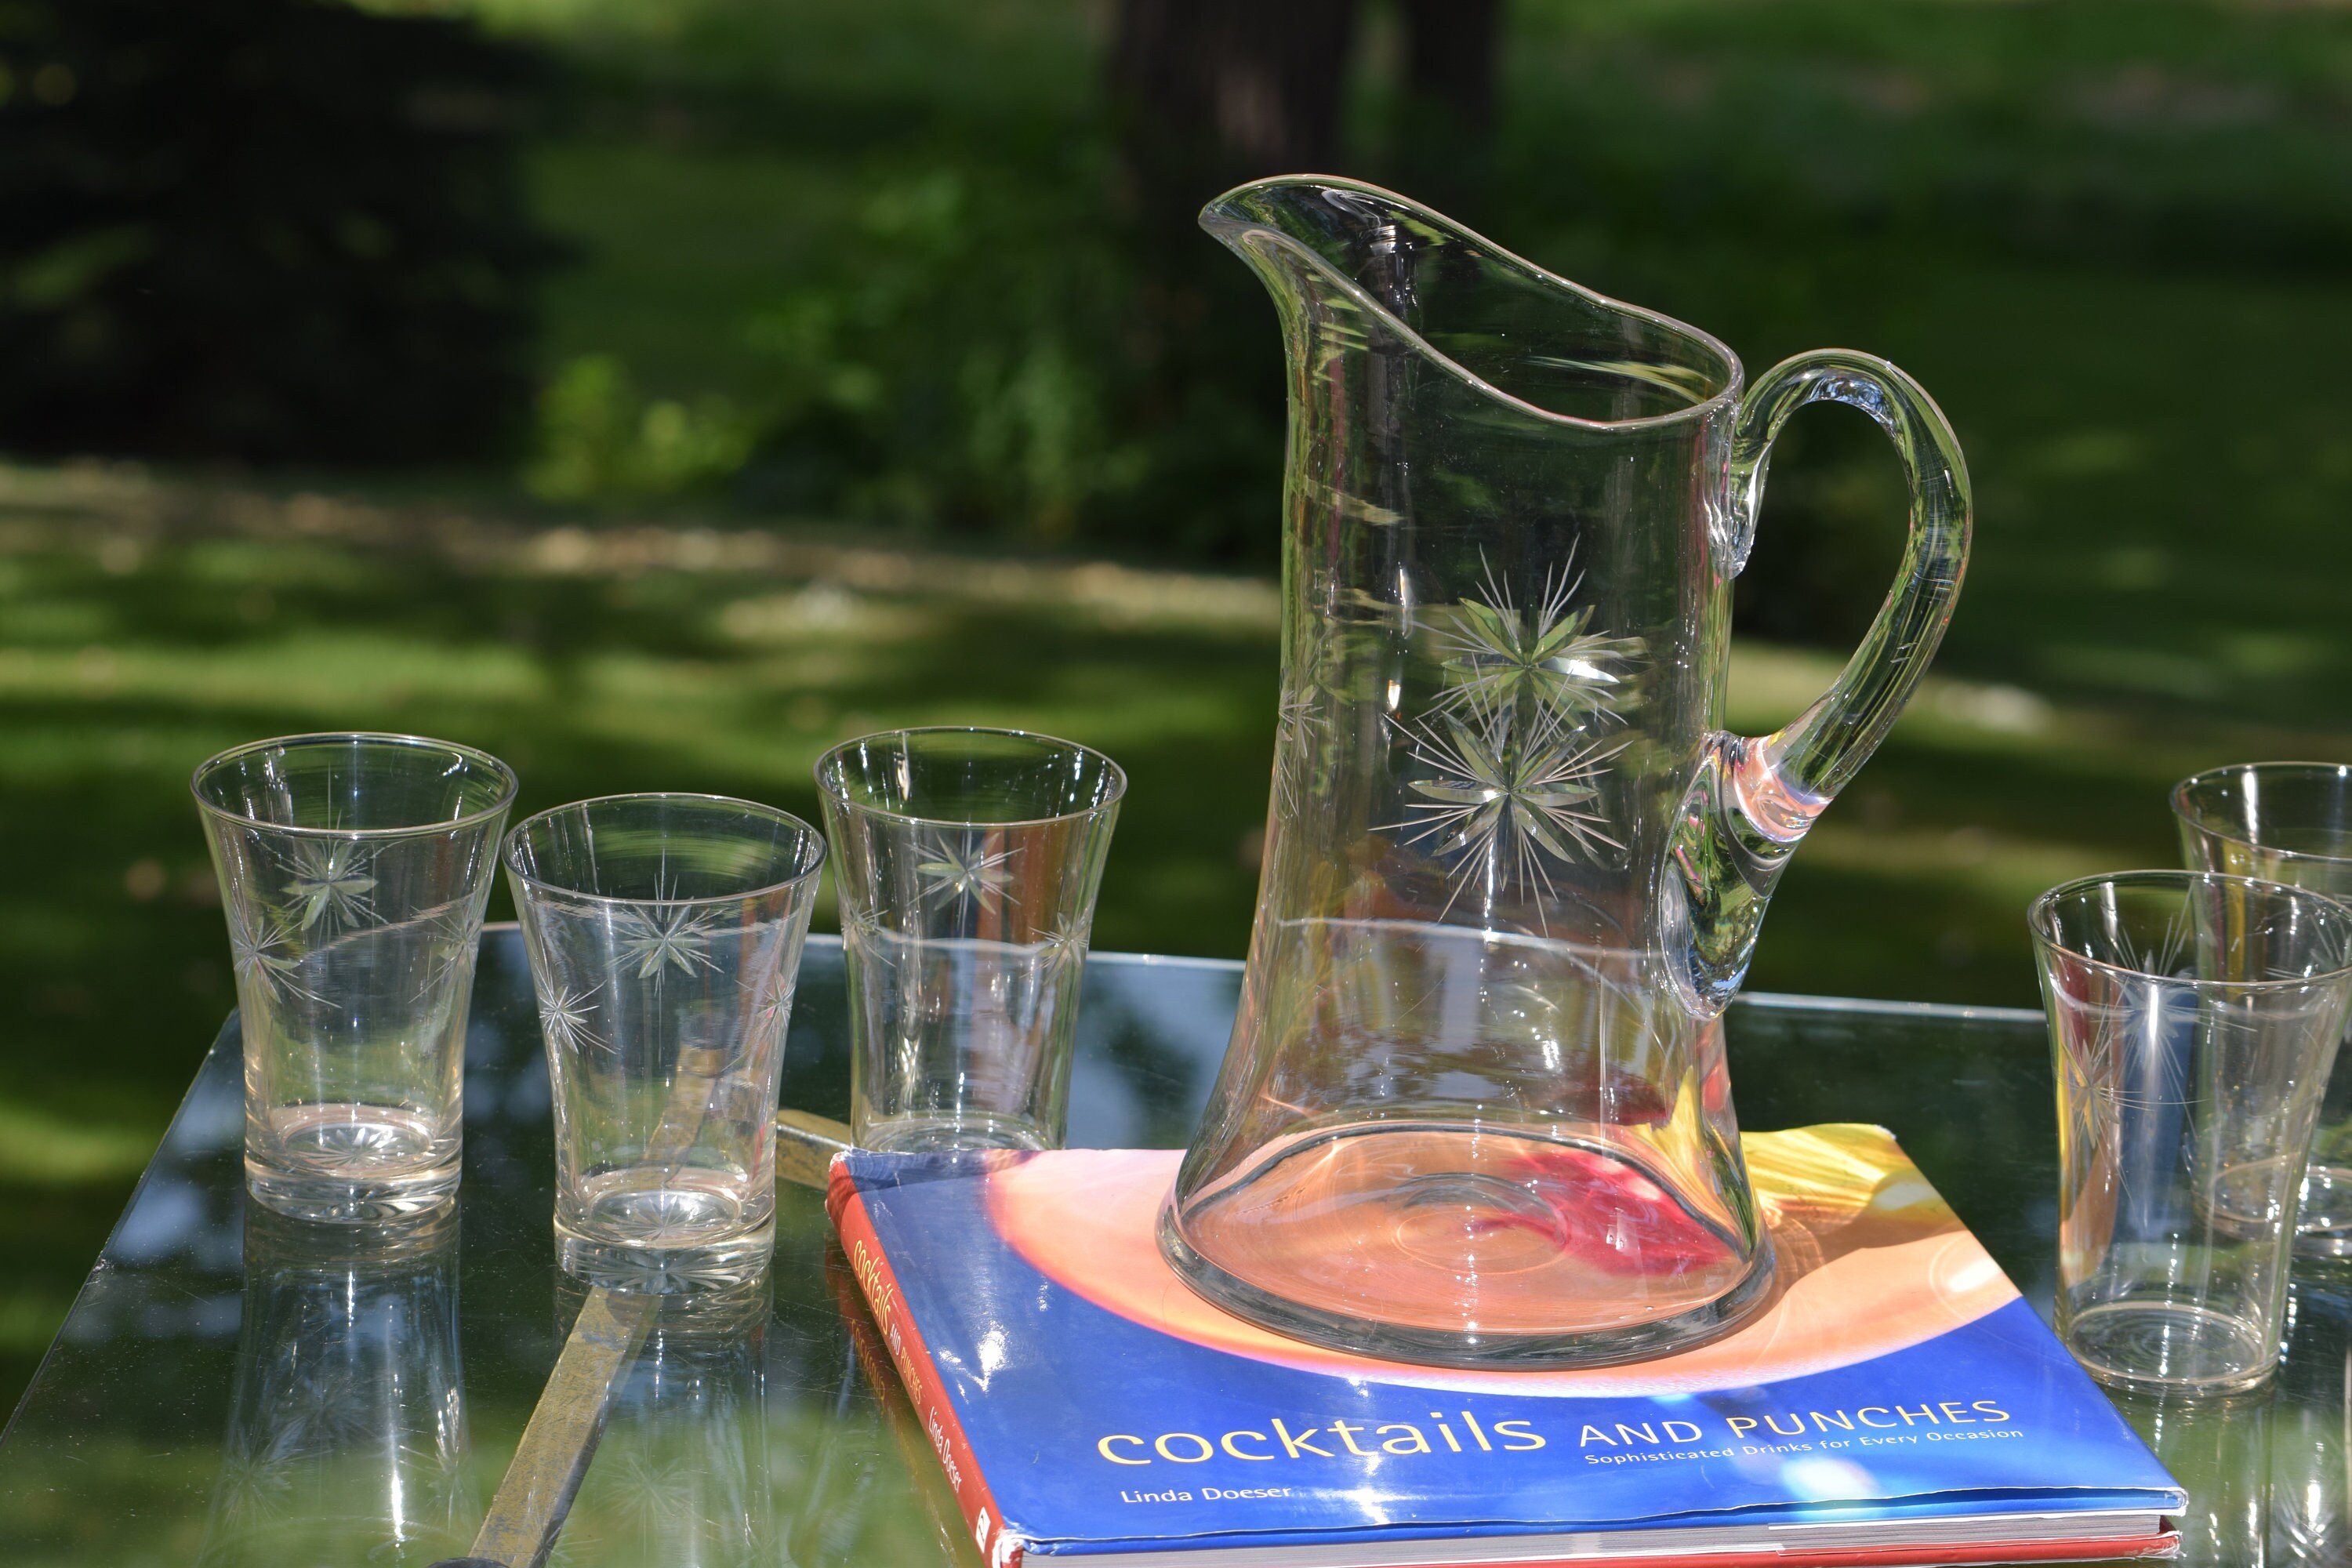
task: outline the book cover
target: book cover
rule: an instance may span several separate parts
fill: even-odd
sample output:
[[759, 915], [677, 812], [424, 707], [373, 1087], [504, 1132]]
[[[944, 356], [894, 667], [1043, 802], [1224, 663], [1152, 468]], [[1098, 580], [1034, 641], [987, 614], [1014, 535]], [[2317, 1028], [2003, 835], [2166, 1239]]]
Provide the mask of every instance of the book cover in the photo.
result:
[[841, 1155], [827, 1196], [852, 1268], [973, 1536], [995, 1565], [1037, 1557], [1121, 1554], [1129, 1563], [1264, 1561], [1278, 1552], [1319, 1564], [1697, 1559], [1726, 1568], [1740, 1563], [2008, 1561], [2163, 1554], [2174, 1542], [2159, 1517], [2184, 1506], [2181, 1491], [1882, 1128], [1836, 1125], [1747, 1136], [1744, 1149], [1778, 1251], [1774, 1301], [1724, 1339], [1649, 1362], [1570, 1372], [1465, 1372], [1370, 1360], [1294, 1342], [1236, 1319], [1195, 1296], [1160, 1259], [1153, 1232], [1180, 1152], [1069, 1150], [1036, 1154]]

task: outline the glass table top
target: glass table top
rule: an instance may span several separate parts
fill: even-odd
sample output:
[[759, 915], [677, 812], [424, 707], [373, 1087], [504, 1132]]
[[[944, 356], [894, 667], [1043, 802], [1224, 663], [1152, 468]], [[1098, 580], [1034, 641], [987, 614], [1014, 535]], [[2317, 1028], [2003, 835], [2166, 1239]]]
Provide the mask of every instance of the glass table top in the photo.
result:
[[[242, 1191], [239, 1052], [234, 1017], [222, 1031], [0, 1444], [0, 1563], [15, 1567], [423, 1564], [466, 1555], [586, 1297], [553, 1263], [549, 1091], [519, 934], [510, 927], [487, 933], [467, 1047], [465, 1177], [455, 1212], [386, 1246], [248, 1210]], [[978, 1556], [869, 1332], [815, 1191], [782, 1185], [774, 1266], [755, 1288], [665, 1309], [611, 1393], [606, 1420], [547, 1563], [659, 1568], [977, 1563]], [[1860, 1120], [1885, 1124], [2045, 1314], [2054, 1270], [2055, 1133], [2045, 1036], [2035, 1013], [1755, 994], [1734, 1003], [1726, 1029], [1743, 1128]], [[2352, 1272], [2299, 1265], [2287, 1363], [2271, 1388], [2227, 1401], [2118, 1401], [2192, 1493], [2185, 1555], [2200, 1563], [2352, 1563]], [[1088, 1146], [1173, 1146], [1185, 1142], [1222, 1055], [1239, 993], [1238, 963], [1098, 953], [1087, 964], [1069, 1142]], [[786, 1052], [783, 1104], [835, 1119], [847, 1113], [845, 1001], [839, 943], [818, 938], [808, 948]]]

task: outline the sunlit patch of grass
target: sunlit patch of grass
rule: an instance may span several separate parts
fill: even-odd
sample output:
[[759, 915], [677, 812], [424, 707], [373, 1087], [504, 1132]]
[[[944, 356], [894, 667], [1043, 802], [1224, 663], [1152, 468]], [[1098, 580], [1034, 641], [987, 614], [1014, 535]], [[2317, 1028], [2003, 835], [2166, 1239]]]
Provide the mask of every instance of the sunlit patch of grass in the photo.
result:
[[69, 650], [16, 647], [0, 649], [0, 700], [56, 699], [124, 704], [167, 703], [196, 710], [226, 709], [327, 721], [358, 704], [531, 702], [548, 695], [542, 670], [521, 650], [496, 645], [465, 646], [375, 632], [309, 629], [272, 639], [209, 649], [150, 643], [93, 644]]
[[0, 789], [30, 790], [58, 787], [100, 773], [121, 779], [141, 774], [167, 788], [184, 784], [192, 762], [252, 736], [247, 724], [194, 721], [178, 713], [159, 715], [151, 722], [109, 726], [92, 723], [99, 705], [64, 699], [37, 706], [9, 704], [0, 698], [0, 704], [12, 708], [5, 744], [0, 746]]
[[[93, 1125], [52, 1115], [36, 1107], [0, 1100], [0, 1183], [42, 1186], [64, 1185], [136, 1175], [152, 1154], [156, 1139], [142, 1130]], [[7, 1298], [0, 1298], [0, 1342], [5, 1342], [12, 1307]]]
[[0, 635], [12, 643], [78, 646], [114, 634], [120, 626], [112, 607], [93, 599], [52, 598], [37, 600], [17, 600], [0, 611]]
[[[1816, 826], [1790, 864], [1757, 953], [1756, 983], [1773, 989], [2032, 1005], [2035, 989], [2023, 915], [2032, 897], [2057, 882], [2103, 870], [2174, 864], [2179, 853], [2166, 804], [2170, 784], [2191, 772], [2231, 760], [2296, 755], [2352, 760], [2352, 734], [2231, 723], [2179, 712], [2161, 722], [2055, 703], [2016, 687], [1931, 674], [1921, 684], [1884, 747]], [[1732, 730], [1759, 735], [1791, 719], [1834, 680], [1842, 661], [1825, 653], [1746, 644], [1735, 651], [1726, 720]]]
[[[369, 579], [365, 563], [346, 551], [296, 540], [229, 539], [197, 540], [178, 549], [177, 568], [192, 586], [240, 588], [364, 590]], [[264, 604], [258, 620], [273, 606]]]
[[1823, 820], [1807, 838], [1801, 852], [1810, 866], [1845, 871], [1916, 891], [1930, 888], [1959, 889], [2021, 910], [2039, 892], [2060, 882], [2116, 867], [2113, 854], [2084, 845], [2040, 841], [1976, 826], [1885, 828], [1834, 815]]
[[823, 582], [784, 593], [740, 598], [727, 604], [716, 618], [718, 630], [729, 639], [751, 646], [790, 647], [831, 644], [862, 647], [906, 641], [923, 635], [932, 619], [912, 605], [884, 602]]
[[44, 1294], [17, 1292], [0, 1296], [0, 1351], [26, 1355], [37, 1355], [47, 1347], [72, 1299]]

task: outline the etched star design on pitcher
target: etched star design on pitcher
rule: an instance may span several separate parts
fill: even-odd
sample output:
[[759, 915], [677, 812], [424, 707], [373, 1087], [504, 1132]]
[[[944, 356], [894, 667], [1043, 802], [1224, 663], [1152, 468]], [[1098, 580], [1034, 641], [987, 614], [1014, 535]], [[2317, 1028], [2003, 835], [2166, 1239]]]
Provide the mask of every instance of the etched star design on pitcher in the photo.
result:
[[1391, 826], [1434, 855], [1455, 857], [1447, 872], [1451, 892], [1441, 919], [1472, 885], [1510, 883], [1549, 898], [1555, 892], [1551, 867], [1597, 859], [1605, 849], [1624, 850], [1601, 805], [1601, 779], [1626, 741], [1611, 742], [1594, 732], [1621, 720], [1629, 667], [1642, 653], [1641, 640], [1592, 631], [1593, 608], [1569, 606], [1580, 580], [1566, 563], [1548, 572], [1528, 611], [1517, 605], [1507, 583], [1486, 565], [1478, 590], [1434, 616], [1429, 639], [1443, 681], [1431, 707], [1418, 718], [1388, 720], [1427, 775], [1409, 780], [1408, 818]]
[[1482, 588], [1451, 607], [1451, 616], [1433, 629], [1432, 640], [1439, 652], [1446, 683], [1436, 702], [1441, 710], [1494, 714], [1514, 710], [1524, 696], [1538, 710], [1569, 724], [1584, 720], [1609, 722], [1622, 694], [1626, 667], [1643, 652], [1642, 640], [1590, 631], [1594, 607], [1568, 608], [1583, 579], [1572, 572], [1572, 560], [1547, 572], [1540, 592], [1524, 614], [1482, 557]]
[[1432, 770], [1433, 777], [1411, 781], [1410, 789], [1428, 798], [1406, 808], [1423, 815], [1402, 825], [1408, 844], [1433, 839], [1437, 854], [1464, 853], [1448, 872], [1455, 898], [1487, 868], [1499, 872], [1506, 858], [1520, 885], [1552, 889], [1545, 856], [1561, 863], [1592, 857], [1602, 844], [1622, 850], [1622, 843], [1607, 832], [1605, 815], [1595, 806], [1603, 766], [1623, 745], [1583, 742], [1580, 734], [1548, 714], [1538, 719], [1532, 734], [1514, 736], [1512, 714], [1494, 714], [1476, 725], [1449, 714], [1416, 726], [1402, 725], [1416, 757]]

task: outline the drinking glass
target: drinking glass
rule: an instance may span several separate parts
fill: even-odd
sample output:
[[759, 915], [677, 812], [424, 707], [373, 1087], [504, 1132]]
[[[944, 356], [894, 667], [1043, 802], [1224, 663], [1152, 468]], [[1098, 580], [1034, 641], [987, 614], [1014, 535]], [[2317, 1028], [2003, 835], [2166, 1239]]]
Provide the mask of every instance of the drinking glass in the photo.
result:
[[815, 772], [833, 846], [851, 1002], [854, 1138], [862, 1148], [907, 1151], [989, 1147], [1057, 1148], [1065, 1131], [1076, 1011], [1093, 910], [1126, 776], [1106, 755], [1072, 742], [1012, 731], [919, 728], [868, 736], [839, 746], [819, 760]]
[[232, 750], [202, 763], [191, 779], [217, 874], [233, 954], [245, 1051], [246, 1157], [249, 1188], [260, 1203], [296, 1218], [376, 1221], [421, 1211], [450, 1196], [459, 1179], [463, 1039], [478, 943], [491, 882], [498, 834], [518, 787], [514, 771], [487, 753], [447, 742], [392, 734], [336, 733], [268, 740]]
[[2053, 1045], [2061, 1152], [2058, 1330], [2092, 1375], [2116, 1384], [2222, 1391], [2252, 1387], [2270, 1373], [2278, 1357], [2298, 1192], [2324, 1083], [2352, 999], [2352, 909], [2284, 885], [2205, 872], [2146, 871], [2074, 880], [2041, 895], [2030, 911]]
[[775, 1113], [783, 1035], [824, 856], [823, 838], [801, 819], [762, 805], [715, 796], [658, 794], [614, 796], [565, 805], [525, 820], [508, 837], [505, 854], [530, 963], [552, 1085], [557, 1157], [555, 1226], [565, 1269], [594, 1283], [639, 1289], [678, 1289], [747, 1277], [763, 1266], [772, 1245]]
[[[2171, 801], [2189, 867], [2289, 884], [2352, 902], [2352, 765], [2276, 762], [2226, 767], [2197, 774], [2176, 786]], [[2306, 1257], [2352, 1257], [2352, 1055], [2338, 1051], [2337, 1068], [2328, 1079], [2300, 1203], [2296, 1251]]]

